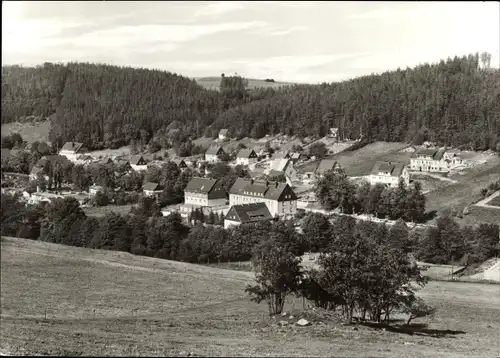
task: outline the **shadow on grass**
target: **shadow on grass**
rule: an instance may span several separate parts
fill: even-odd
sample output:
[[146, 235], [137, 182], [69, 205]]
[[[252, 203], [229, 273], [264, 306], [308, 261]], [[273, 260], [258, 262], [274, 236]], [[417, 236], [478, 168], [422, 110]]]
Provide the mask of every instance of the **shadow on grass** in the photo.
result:
[[462, 334], [466, 334], [466, 331], [454, 330], [449, 330], [429, 329], [427, 324], [412, 324], [408, 325], [404, 324], [387, 325], [375, 323], [361, 323], [361, 325], [373, 328], [385, 329], [386, 331], [403, 334], [412, 335], [423, 336], [427, 336], [437, 338], [450, 338]]

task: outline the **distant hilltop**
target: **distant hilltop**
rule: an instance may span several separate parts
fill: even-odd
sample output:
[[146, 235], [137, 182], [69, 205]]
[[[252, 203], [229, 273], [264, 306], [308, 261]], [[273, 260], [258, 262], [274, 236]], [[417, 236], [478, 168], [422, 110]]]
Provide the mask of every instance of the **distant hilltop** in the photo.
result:
[[[297, 83], [276, 81], [272, 78], [268, 79], [248, 79], [248, 89], [261, 88], [277, 88], [283, 86], [289, 86]], [[220, 84], [222, 76], [210, 76], [208, 77], [195, 77], [194, 80], [201, 86], [207, 89], [219, 89]]]

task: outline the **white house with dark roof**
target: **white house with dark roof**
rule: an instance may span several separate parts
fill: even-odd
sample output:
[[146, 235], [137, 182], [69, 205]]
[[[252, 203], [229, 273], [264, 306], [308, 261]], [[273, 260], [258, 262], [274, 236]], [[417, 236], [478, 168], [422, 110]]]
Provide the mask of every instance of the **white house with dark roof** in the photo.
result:
[[184, 190], [184, 203], [187, 204], [200, 207], [210, 207], [226, 205], [227, 201], [227, 194], [224, 188], [218, 180], [206, 178], [194, 177], [189, 182]]
[[147, 182], [143, 184], [143, 192], [145, 196], [152, 197], [157, 197], [162, 193], [162, 189], [158, 183], [152, 182]]
[[257, 162], [258, 155], [257, 154], [253, 149], [242, 149], [238, 152], [236, 160], [237, 165], [249, 165]]
[[67, 157], [70, 161], [74, 162], [78, 161], [77, 160], [78, 155], [82, 154], [82, 151], [83, 143], [73, 142], [66, 142], [63, 146], [59, 152], [59, 155]]
[[444, 149], [423, 149], [414, 152], [410, 160], [410, 168], [412, 171], [433, 172], [448, 172], [453, 166], [462, 164], [462, 160], [457, 152], [450, 152], [443, 148]]
[[205, 161], [213, 163], [220, 162], [220, 158], [225, 152], [222, 146], [212, 146], [207, 149], [207, 150], [205, 154]]
[[274, 220], [274, 218], [271, 214], [266, 204], [262, 202], [258, 203], [254, 203], [237, 205], [232, 206], [229, 210], [225, 217], [224, 222], [224, 228], [227, 229], [231, 227], [238, 226], [242, 224], [253, 223], [264, 221]]
[[265, 203], [270, 213], [274, 217], [292, 217], [297, 211], [297, 197], [290, 185], [286, 183], [263, 181], [259, 181], [251, 179], [237, 178], [229, 193], [229, 205], [231, 206], [254, 203]]
[[340, 164], [335, 160], [331, 159], [323, 159], [319, 164], [314, 173], [316, 177], [321, 178], [327, 171], [332, 170], [335, 172], [340, 172], [341, 168]]
[[130, 159], [129, 163], [132, 169], [136, 171], [140, 171], [147, 170], [147, 163], [144, 158], [140, 155], [135, 155]]
[[377, 161], [368, 177], [370, 184], [374, 185], [378, 183], [389, 186], [393, 187], [397, 187], [400, 178], [402, 178], [406, 185], [409, 185], [409, 173], [407, 168], [404, 164], [400, 163]]
[[219, 140], [223, 140], [227, 138], [228, 130], [229, 129], [221, 129], [219, 132], [218, 136]]
[[183, 171], [188, 168], [187, 164], [186, 163], [183, 159], [175, 159], [173, 160], [172, 160], [177, 166], [181, 171]]

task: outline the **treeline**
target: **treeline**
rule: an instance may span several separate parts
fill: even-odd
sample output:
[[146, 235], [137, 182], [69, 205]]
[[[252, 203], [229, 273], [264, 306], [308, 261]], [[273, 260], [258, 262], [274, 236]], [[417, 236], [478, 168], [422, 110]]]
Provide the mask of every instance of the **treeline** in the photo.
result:
[[421, 261], [437, 264], [444, 264], [459, 263], [465, 265], [482, 262], [500, 254], [500, 245], [499, 226], [494, 224], [481, 224], [475, 227], [468, 226], [461, 228], [451, 217], [447, 216], [437, 218], [436, 226], [430, 226], [425, 230], [410, 230], [403, 220], [399, 220], [393, 225], [388, 228], [385, 225], [367, 221], [357, 221], [351, 217], [343, 216], [330, 220], [324, 215], [316, 213], [303, 217], [301, 226], [304, 236], [307, 237], [308, 247], [312, 252], [322, 252], [328, 249], [331, 244], [344, 238], [347, 242], [355, 235], [366, 235], [376, 242], [384, 241], [392, 247], [412, 254]]
[[500, 74], [498, 70], [479, 67], [485, 60], [476, 54], [406, 69], [365, 76], [344, 82], [316, 85], [297, 85], [284, 87], [248, 90], [244, 79], [238, 76], [223, 76], [219, 91], [206, 90], [191, 80], [168, 72], [81, 63], [62, 65], [46, 64], [37, 68], [2, 67], [2, 123], [9, 122], [28, 114], [43, 116], [54, 113], [51, 141], [58, 143], [72, 140], [84, 143], [87, 148], [115, 147], [126, 144], [139, 143], [143, 146], [153, 142], [171, 146], [173, 141], [182, 142], [202, 135], [215, 136], [220, 129], [228, 128], [231, 136], [260, 138], [268, 134], [282, 133], [302, 137], [327, 135], [329, 127], [338, 127], [340, 138], [392, 141], [412, 141], [417, 144], [428, 140], [444, 145], [482, 150], [500, 150]]
[[380, 218], [388, 218], [392, 220], [403, 219], [406, 221], [419, 222], [425, 221], [428, 216], [425, 211], [426, 199], [422, 192], [420, 183], [417, 180], [408, 187], [403, 180], [399, 180], [397, 188], [387, 187], [381, 184], [372, 185], [365, 181], [360, 185], [356, 185], [351, 182], [344, 172], [335, 172], [330, 170], [326, 172], [323, 177], [318, 180], [315, 187], [315, 192], [318, 200], [324, 209], [331, 210], [338, 208], [342, 213], [351, 214], [370, 214]]

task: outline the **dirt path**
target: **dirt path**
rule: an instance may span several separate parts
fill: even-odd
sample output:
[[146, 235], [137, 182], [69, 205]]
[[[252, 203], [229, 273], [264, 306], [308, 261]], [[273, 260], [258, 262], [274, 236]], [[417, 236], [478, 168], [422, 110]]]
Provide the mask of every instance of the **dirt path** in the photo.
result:
[[434, 178], [438, 180], [449, 182], [454, 184], [457, 183], [458, 183], [458, 181], [450, 178], [445, 177], [435, 174], [427, 172], [424, 172], [410, 171], [410, 175], [412, 174], [416, 174], [428, 176]]
[[495, 198], [500, 195], [500, 191], [497, 191], [488, 197], [482, 200], [475, 204], [473, 205], [478, 206], [479, 206], [487, 208], [491, 208], [500, 210], [500, 207], [486, 204]]

